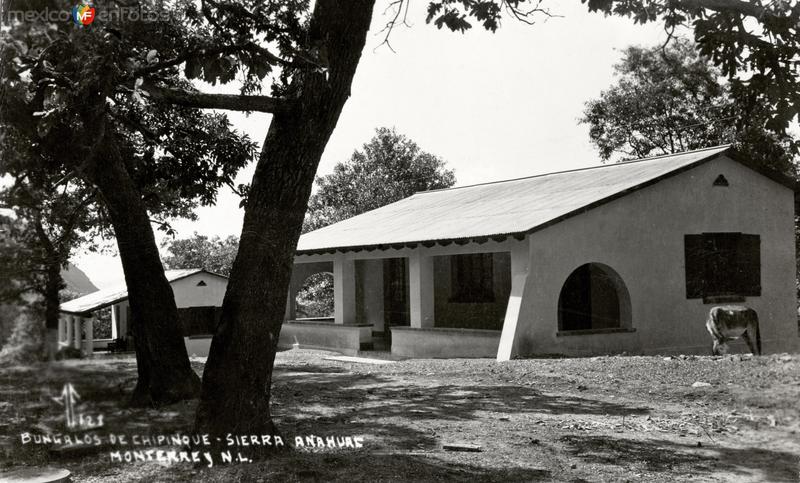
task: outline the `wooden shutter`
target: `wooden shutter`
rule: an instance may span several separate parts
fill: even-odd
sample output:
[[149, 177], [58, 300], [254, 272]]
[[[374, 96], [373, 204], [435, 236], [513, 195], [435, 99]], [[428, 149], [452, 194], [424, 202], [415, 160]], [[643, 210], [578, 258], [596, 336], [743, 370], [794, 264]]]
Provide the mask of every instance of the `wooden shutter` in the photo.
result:
[[685, 257], [686, 298], [699, 298], [703, 297], [705, 272], [705, 260], [704, 235], [684, 235]]
[[705, 233], [704, 240], [705, 273], [703, 277], [704, 285], [703, 296], [717, 296], [738, 295], [739, 275], [737, 256], [739, 241], [741, 237], [741, 233]]
[[760, 235], [742, 235], [738, 241], [737, 252], [737, 291], [740, 295], [749, 296], [761, 296], [760, 249]]

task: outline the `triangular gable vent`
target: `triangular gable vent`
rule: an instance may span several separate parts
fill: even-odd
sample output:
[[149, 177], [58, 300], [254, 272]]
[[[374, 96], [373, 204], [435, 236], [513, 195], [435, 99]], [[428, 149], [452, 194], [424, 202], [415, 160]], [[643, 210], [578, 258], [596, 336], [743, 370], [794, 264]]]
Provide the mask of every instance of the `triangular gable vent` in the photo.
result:
[[207, 283], [206, 285], [205, 281], [202, 280], [200, 281], [195, 285], [197, 286], [204, 287], [202, 286], [207, 286]]
[[729, 184], [728, 180], [723, 176], [725, 175], [720, 174], [715, 180], [713, 183], [714, 186], [722, 186], [726, 187], [730, 185]]

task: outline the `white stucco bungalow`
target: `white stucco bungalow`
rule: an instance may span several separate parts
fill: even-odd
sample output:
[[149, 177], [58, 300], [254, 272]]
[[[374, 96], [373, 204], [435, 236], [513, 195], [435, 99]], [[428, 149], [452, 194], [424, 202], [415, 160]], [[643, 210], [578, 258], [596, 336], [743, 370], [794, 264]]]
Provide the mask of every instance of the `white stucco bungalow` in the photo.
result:
[[[764, 352], [797, 350], [799, 341], [796, 317], [794, 219], [794, 183], [776, 174], [755, 170], [725, 146], [678, 154], [498, 182], [421, 193], [305, 235], [299, 241], [281, 341], [285, 345], [334, 348], [348, 353], [377, 346], [408, 357], [495, 357], [500, 360], [535, 354], [667, 353], [710, 353], [710, 338], [703, 326], [711, 305], [732, 302], [749, 305], [759, 313]], [[296, 320], [294, 296], [308, 276], [320, 271], [334, 274], [335, 312], [332, 320]], [[744, 343], [731, 348], [746, 351]]]
[[[127, 289], [123, 283], [120, 287], [101, 290], [69, 301], [61, 305], [61, 317], [59, 323], [59, 347], [71, 346], [82, 351], [86, 355], [94, 351], [114, 348], [118, 350], [134, 350], [130, 307], [128, 303]], [[178, 310], [179, 320], [189, 355], [207, 355], [211, 337], [219, 317], [221, 307], [227, 285], [227, 277], [201, 269], [165, 270], [166, 277], [172, 288]], [[94, 339], [94, 323], [97, 311], [111, 307], [111, 339]]]

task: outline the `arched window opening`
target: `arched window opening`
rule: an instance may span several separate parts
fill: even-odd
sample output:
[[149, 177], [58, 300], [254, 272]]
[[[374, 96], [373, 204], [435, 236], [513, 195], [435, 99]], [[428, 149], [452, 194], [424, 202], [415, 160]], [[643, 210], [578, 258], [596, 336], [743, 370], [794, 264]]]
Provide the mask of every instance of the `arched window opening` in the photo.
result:
[[303, 283], [295, 298], [296, 308], [296, 318], [300, 319], [315, 318], [328, 318], [334, 316], [334, 281], [333, 274], [329, 272], [318, 272], [308, 277]]
[[572, 331], [623, 328], [630, 326], [630, 303], [628, 293], [624, 283], [618, 274], [608, 266], [595, 263], [589, 263], [581, 266], [572, 272], [565, 282], [561, 290], [558, 303], [558, 319], [560, 331]]

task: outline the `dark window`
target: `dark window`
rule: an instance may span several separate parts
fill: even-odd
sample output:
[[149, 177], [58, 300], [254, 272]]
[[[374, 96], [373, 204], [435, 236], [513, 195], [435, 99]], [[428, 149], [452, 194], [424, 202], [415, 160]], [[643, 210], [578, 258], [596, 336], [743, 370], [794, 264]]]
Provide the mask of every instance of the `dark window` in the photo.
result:
[[456, 255], [451, 257], [451, 295], [450, 302], [463, 303], [491, 303], [495, 302], [493, 276], [493, 255], [489, 253], [478, 254]]
[[761, 296], [760, 275], [760, 236], [737, 233], [705, 233], [696, 235], [685, 235], [686, 292], [688, 298], [699, 298], [725, 296]]
[[574, 271], [568, 278], [562, 288], [559, 298], [559, 330], [564, 331], [620, 328], [621, 322], [620, 299], [614, 279], [602, 268], [594, 264], [585, 264]]
[[383, 260], [383, 272], [384, 316], [387, 326], [408, 326], [410, 323], [410, 316], [408, 290], [408, 267], [406, 258], [392, 258]]
[[214, 333], [221, 314], [221, 307], [203, 306], [197, 307], [182, 308], [178, 309], [178, 316], [183, 335], [186, 337], [200, 335], [208, 335]]

